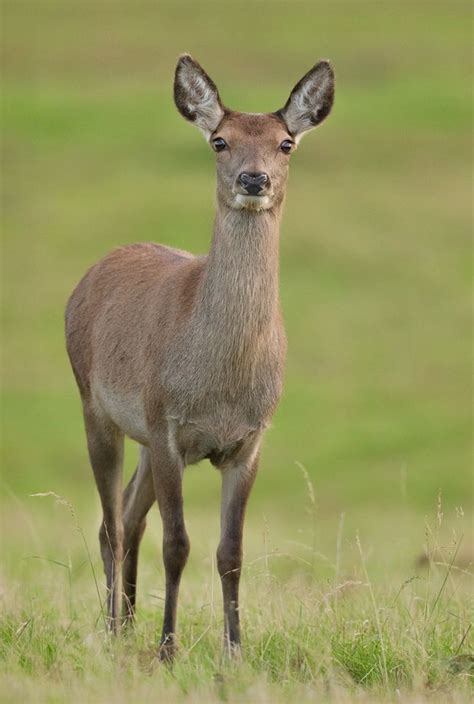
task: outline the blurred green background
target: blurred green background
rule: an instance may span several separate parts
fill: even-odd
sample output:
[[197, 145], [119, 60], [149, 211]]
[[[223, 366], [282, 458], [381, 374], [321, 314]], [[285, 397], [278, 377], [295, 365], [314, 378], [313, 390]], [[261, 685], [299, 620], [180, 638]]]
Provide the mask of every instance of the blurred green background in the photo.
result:
[[[265, 442], [261, 470], [249, 509], [248, 535], [260, 535], [263, 523], [286, 538], [296, 540], [310, 503], [301, 465], [305, 466], [315, 490], [317, 542], [323, 547], [335, 543], [339, 516], [344, 511], [349, 533], [358, 529], [392, 561], [395, 543], [409, 562], [423, 542], [425, 515], [435, 509], [439, 490], [446, 514], [471, 507], [470, 254], [471, 211], [469, 206], [471, 101], [470, 4], [462, 2], [83, 2], [3, 2], [3, 174], [3, 472], [2, 507], [4, 543], [18, 560], [32, 533], [61, 531], [63, 514], [27, 497], [34, 492], [52, 490], [68, 498], [80, 513], [97, 553], [98, 500], [87, 458], [79, 399], [63, 343], [63, 311], [68, 295], [88, 267], [115, 246], [149, 239], [200, 253], [207, 251], [213, 223], [214, 158], [199, 133], [178, 116], [172, 100], [172, 77], [178, 54], [191, 52], [214, 78], [227, 105], [245, 111], [275, 110], [282, 105], [295, 82], [321, 57], [331, 58], [337, 75], [336, 105], [328, 121], [304, 139], [293, 160], [281, 238], [281, 293], [289, 341], [285, 394]], [[192, 542], [215, 536], [218, 520], [219, 475], [204, 463], [186, 472], [186, 501]], [[127, 475], [136, 461], [136, 447], [127, 447]]]

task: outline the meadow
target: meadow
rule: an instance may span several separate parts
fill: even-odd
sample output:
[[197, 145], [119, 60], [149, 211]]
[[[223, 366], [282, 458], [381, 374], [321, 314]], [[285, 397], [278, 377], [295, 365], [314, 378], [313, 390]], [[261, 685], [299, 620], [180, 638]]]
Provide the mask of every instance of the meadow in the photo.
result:
[[[26, 1], [3, 3], [2, 180], [3, 297], [1, 545], [0, 590], [0, 700], [7, 702], [307, 702], [470, 702], [474, 662], [472, 577], [473, 549], [471, 326], [471, 102], [470, 3], [452, 2], [149, 2]], [[213, 222], [214, 160], [201, 135], [179, 116], [172, 102], [172, 77], [178, 54], [193, 53], [217, 83], [224, 102], [240, 110], [261, 111], [281, 108], [296, 80], [320, 58], [331, 58], [337, 75], [336, 105], [326, 123], [305, 138], [293, 158], [281, 239], [281, 294], [289, 345], [284, 396], [265, 440], [260, 472], [248, 508], [242, 588], [243, 662], [229, 663], [221, 657], [221, 595], [214, 555], [218, 540], [220, 476], [206, 462], [185, 471], [185, 509], [192, 550], [183, 578], [178, 622], [180, 654], [172, 671], [156, 662], [164, 589], [158, 509], [151, 512], [139, 569], [137, 629], [116, 643], [103, 628], [103, 577], [97, 537], [100, 520], [99, 502], [87, 458], [79, 398], [63, 344], [63, 313], [66, 299], [85, 270], [113, 247], [136, 241], [158, 241], [197, 253], [206, 252]], [[125, 477], [134, 470], [138, 448], [127, 443]]]

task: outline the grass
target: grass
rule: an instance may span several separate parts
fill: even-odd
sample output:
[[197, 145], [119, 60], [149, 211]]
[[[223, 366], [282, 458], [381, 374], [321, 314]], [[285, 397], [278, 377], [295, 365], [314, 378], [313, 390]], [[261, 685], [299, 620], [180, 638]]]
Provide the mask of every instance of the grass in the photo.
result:
[[140, 598], [137, 627], [117, 642], [105, 633], [101, 614], [105, 590], [96, 591], [97, 558], [92, 558], [78, 515], [66, 501], [49, 496], [33, 498], [60, 515], [63, 528], [59, 538], [51, 525], [41, 524], [41, 534], [17, 571], [16, 582], [7, 585], [3, 595], [5, 611], [0, 632], [1, 685], [6, 700], [75, 701], [203, 701], [281, 702], [289, 700], [314, 701], [417, 701], [468, 702], [472, 694], [471, 679], [474, 662], [469, 646], [472, 607], [469, 603], [469, 572], [457, 558], [462, 547], [463, 515], [449, 518], [452, 533], [449, 541], [443, 541], [443, 517], [441, 508], [426, 527], [427, 549], [437, 552], [428, 569], [411, 567], [411, 576], [402, 581], [391, 574], [373, 580], [371, 574], [378, 556], [369, 554], [358, 534], [352, 542], [345, 539], [342, 519], [332, 553], [323, 556], [315, 547], [313, 501], [309, 494], [306, 518], [301, 523], [310, 542], [288, 545], [285, 553], [278, 549], [268, 524], [262, 526], [263, 535], [250, 531], [243, 582], [244, 663], [231, 663], [222, 657], [222, 621], [218, 579], [212, 548], [206, 549], [200, 535], [184, 578], [179, 619], [180, 654], [172, 671], [155, 660], [163, 599], [161, 566], [157, 570], [149, 556], [150, 545], [145, 544], [145, 569], [141, 571]]
[[[4, 2], [2, 125], [3, 342], [2, 415], [0, 697], [7, 701], [312, 701], [468, 701], [472, 693], [472, 506], [471, 258], [470, 151], [471, 8], [466, 2], [343, 2], [253, 3], [250, 23], [247, 3], [60, 2]], [[238, 667], [221, 660], [221, 601], [214, 560], [219, 520], [219, 476], [204, 463], [187, 471], [185, 482], [186, 519], [193, 548], [183, 583], [179, 616], [180, 656], [173, 671], [154, 666], [153, 655], [161, 620], [163, 590], [158, 514], [152, 511], [140, 566], [138, 629], [119, 643], [110, 642], [103, 631], [93, 569], [104, 600], [97, 536], [100, 513], [87, 458], [78, 396], [63, 348], [63, 311], [66, 298], [86, 268], [115, 245], [153, 239], [196, 252], [207, 251], [212, 220], [212, 158], [199, 134], [180, 118], [171, 101], [171, 79], [178, 53], [191, 51], [216, 79], [225, 102], [245, 110], [274, 109], [283, 103], [296, 79], [320, 57], [331, 57], [337, 73], [336, 108], [327, 123], [304, 140], [293, 160], [281, 241], [281, 294], [289, 341], [285, 393], [265, 442], [261, 468], [247, 513], [243, 583], [244, 662]], [[74, 505], [75, 517], [52, 497], [30, 496], [53, 491]], [[136, 461], [136, 447], [128, 443], [125, 474], [128, 478]]]
[[339, 535], [332, 554], [324, 555], [314, 548], [314, 497], [309, 493], [307, 517], [300, 524], [307, 531], [308, 544], [291, 545], [284, 554], [274, 546], [270, 527], [266, 525], [260, 542], [255, 540], [258, 531], [252, 530], [244, 576], [243, 621], [245, 636], [245, 662], [239, 667], [222, 660], [219, 588], [212, 550], [206, 551], [200, 539], [185, 577], [180, 612], [180, 656], [173, 672], [157, 665], [155, 658], [163, 591], [155, 591], [159, 578], [146, 557], [137, 630], [116, 644], [105, 634], [101, 617], [103, 590], [97, 600], [94, 575], [101, 569], [91, 557], [77, 513], [63, 500], [54, 503], [54, 497], [32, 497], [59, 513], [64, 531], [60, 539], [42, 522], [43, 533], [37, 537], [40, 553], [28, 555], [21, 569], [22, 592], [12, 583], [5, 595], [7, 617], [3, 620], [0, 652], [5, 665], [4, 692], [18, 692], [23, 699], [42, 681], [46, 701], [67, 696], [70, 701], [101, 700], [105, 697], [146, 701], [162, 696], [168, 701], [180, 700], [183, 694], [209, 701], [283, 701], [288, 695], [310, 701], [317, 697], [347, 701], [352, 697], [379, 700], [392, 690], [424, 697], [437, 692], [444, 702], [469, 700], [469, 680], [473, 662], [469, 652], [468, 572], [455, 564], [462, 542], [464, 516], [450, 517], [452, 536], [445, 545], [442, 538], [443, 518], [441, 504], [426, 534], [428, 552], [436, 548], [440, 556], [431, 564], [429, 572], [412, 570], [411, 576], [402, 582], [382, 580], [373, 585], [370, 574], [374, 558], [366, 554], [359, 535], [352, 544], [344, 539], [344, 523], [340, 520]]

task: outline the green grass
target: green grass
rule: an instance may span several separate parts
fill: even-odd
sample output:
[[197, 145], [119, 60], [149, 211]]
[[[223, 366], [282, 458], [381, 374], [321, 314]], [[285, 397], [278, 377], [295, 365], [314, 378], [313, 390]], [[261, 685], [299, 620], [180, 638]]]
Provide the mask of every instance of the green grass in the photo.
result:
[[[471, 215], [469, 205], [471, 104], [470, 6], [463, 2], [341, 2], [249, 3], [49, 2], [4, 2], [2, 125], [3, 336], [1, 538], [1, 694], [6, 701], [374, 701], [467, 701], [471, 695], [472, 589], [472, 441], [470, 341]], [[281, 244], [281, 294], [289, 341], [285, 394], [265, 442], [260, 473], [248, 508], [243, 583], [244, 659], [239, 668], [221, 660], [221, 605], [214, 560], [218, 531], [219, 476], [206, 463], [188, 470], [185, 480], [186, 517], [193, 550], [184, 577], [179, 617], [181, 651], [173, 672], [152, 664], [162, 610], [163, 583], [158, 512], [153, 510], [140, 564], [138, 629], [121, 643], [111, 644], [104, 635], [91, 567], [103, 587], [97, 536], [100, 514], [86, 454], [79, 400], [63, 345], [63, 308], [68, 295], [87, 267], [116, 245], [149, 239], [198, 252], [207, 251], [212, 223], [214, 179], [212, 157], [200, 135], [181, 119], [171, 101], [172, 74], [178, 53], [192, 52], [210, 72], [229, 105], [245, 110], [275, 109], [283, 104], [294, 82], [320, 57], [331, 57], [337, 73], [336, 106], [328, 122], [304, 140], [293, 160]], [[53, 491], [71, 501], [91, 554], [91, 563], [69, 512], [50, 498], [30, 498], [31, 493]], [[415, 566], [427, 543], [439, 548], [430, 569]], [[126, 476], [136, 462], [136, 447], [127, 444]], [[307, 471], [316, 495], [313, 505], [301, 466]]]
[[[4, 585], [4, 614], [0, 631], [0, 654], [4, 700], [66, 701], [183, 701], [263, 701], [390, 701], [397, 697], [407, 701], [470, 701], [473, 660], [470, 650], [469, 571], [463, 553], [464, 516], [447, 516], [452, 535], [446, 538], [442, 504], [425, 526], [427, 546], [436, 555], [429, 568], [410, 566], [405, 579], [394, 555], [407, 546], [390, 546], [391, 567], [381, 568], [380, 548], [367, 548], [362, 537], [348, 535], [343, 516], [334, 530], [334, 544], [326, 554], [321, 553], [317, 533], [319, 520], [309, 491], [299, 523], [299, 541], [284, 540], [292, 532], [270, 518], [258, 525], [251, 519], [248, 532], [246, 564], [243, 575], [242, 618], [245, 637], [243, 664], [229, 663], [222, 656], [222, 615], [212, 536], [204, 540], [210, 521], [200, 513], [191, 529], [197, 537], [183, 583], [179, 623], [180, 654], [172, 671], [156, 662], [156, 649], [163, 603], [163, 575], [156, 551], [145, 539], [137, 627], [116, 643], [105, 634], [102, 616], [104, 589], [97, 594], [95, 580], [101, 569], [96, 556], [91, 560], [83, 538], [90, 533], [81, 523], [81, 514], [51, 497], [31, 497], [13, 508], [11, 518], [24, 526], [5, 565], [12, 581]], [[152, 513], [150, 531], [157, 542], [157, 512]]]
[[[429, 569], [411, 566], [402, 582], [400, 567], [393, 569], [394, 554], [402, 545], [389, 546], [392, 566], [380, 574], [381, 556], [365, 545], [361, 537], [349, 538], [342, 518], [334, 531], [335, 544], [325, 556], [320, 551], [311, 492], [298, 522], [301, 533], [298, 542], [282, 540], [283, 529], [270, 519], [258, 526], [251, 520], [243, 578], [242, 617], [245, 637], [243, 663], [231, 663], [222, 658], [222, 621], [219, 588], [212, 537], [204, 541], [208, 520], [201, 514], [192, 530], [197, 539], [183, 582], [179, 623], [180, 654], [172, 671], [157, 663], [156, 655], [163, 601], [163, 576], [156, 552], [145, 539], [137, 628], [116, 642], [105, 634], [102, 615], [104, 589], [97, 595], [95, 580], [101, 570], [96, 557], [90, 562], [80, 515], [53, 497], [32, 497], [13, 511], [29, 535], [17, 535], [17, 555], [10, 555], [5, 568], [15, 576], [4, 588], [4, 614], [0, 630], [0, 658], [3, 667], [2, 682], [5, 701], [176, 701], [237, 702], [332, 701], [417, 701], [469, 702], [474, 661], [470, 650], [469, 570], [462, 556], [463, 515], [448, 516], [452, 534], [445, 540], [441, 505], [426, 527], [427, 546], [437, 552]], [[159, 526], [154, 511], [150, 529], [156, 540]]]

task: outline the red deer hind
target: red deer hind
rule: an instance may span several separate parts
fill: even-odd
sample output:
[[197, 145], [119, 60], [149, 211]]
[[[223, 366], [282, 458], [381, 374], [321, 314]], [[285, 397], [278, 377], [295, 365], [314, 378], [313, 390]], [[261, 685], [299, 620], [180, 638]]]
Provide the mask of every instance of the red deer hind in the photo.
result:
[[[303, 133], [319, 124], [331, 111], [334, 94], [334, 73], [328, 61], [318, 62], [296, 85], [283, 108], [273, 113], [240, 113], [225, 108], [214, 83], [192, 56], [182, 55], [177, 64], [173, 93], [178, 111], [201, 130], [217, 159], [217, 207], [211, 247], [208, 256], [197, 256], [152, 242], [117, 248], [91, 268], [76, 287], [66, 307], [66, 332], [68, 352], [82, 400], [89, 455], [104, 512], [99, 541], [107, 580], [109, 625], [114, 632], [120, 631], [122, 597], [126, 619], [134, 619], [138, 556], [148, 511], [157, 499], [163, 525], [163, 558], [167, 580], [160, 658], [169, 659], [174, 655], [178, 588], [190, 547], [183, 514], [182, 479], [185, 466], [207, 458], [222, 474], [221, 534], [216, 556], [223, 590], [225, 644], [230, 653], [240, 647], [239, 586], [242, 558], [243, 521], [247, 502], [257, 471], [261, 439], [281, 395], [286, 342], [279, 304], [278, 277], [279, 229], [290, 157]], [[125, 434], [140, 444], [140, 459], [134, 475], [122, 494], [122, 459]]]

